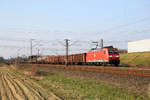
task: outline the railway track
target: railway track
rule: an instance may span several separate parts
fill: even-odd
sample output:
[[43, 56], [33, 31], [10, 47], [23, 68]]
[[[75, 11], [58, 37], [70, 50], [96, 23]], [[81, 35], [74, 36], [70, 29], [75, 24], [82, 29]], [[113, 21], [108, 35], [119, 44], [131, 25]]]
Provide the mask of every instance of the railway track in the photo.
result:
[[96, 72], [108, 73], [113, 74], [123, 75], [136, 76], [146, 77], [150, 77], [150, 69], [139, 68], [123, 67], [112, 67], [96, 66], [84, 66], [86, 65], [82, 66], [76, 66], [78, 65], [74, 66], [76, 65], [70, 66], [61, 65], [57, 65], [41, 64], [26, 64], [26, 65], [38, 67], [44, 67], [53, 68], [64, 69], [79, 70], [85, 71]]
[[53, 96], [55, 95], [47, 91], [36, 83], [31, 79], [21, 75], [19, 75], [11, 71], [10, 68], [6, 67], [0, 67], [0, 100], [60, 100], [55, 96]]

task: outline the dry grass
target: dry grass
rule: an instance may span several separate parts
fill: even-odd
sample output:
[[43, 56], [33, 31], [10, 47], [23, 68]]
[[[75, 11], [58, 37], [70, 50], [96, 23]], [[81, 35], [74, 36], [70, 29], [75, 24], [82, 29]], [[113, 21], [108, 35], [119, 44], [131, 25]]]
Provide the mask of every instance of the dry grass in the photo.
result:
[[139, 53], [135, 53], [121, 54], [120, 57], [121, 65], [130, 66], [150, 66], [150, 52], [143, 52]]
[[17, 72], [11, 68], [7, 66], [8, 67], [5, 66], [1, 67], [0, 68], [0, 100], [59, 100], [53, 95], [52, 95], [53, 93], [49, 92], [51, 91], [48, 91], [40, 86], [40, 85], [35, 82], [29, 77], [23, 74], [21, 74]]

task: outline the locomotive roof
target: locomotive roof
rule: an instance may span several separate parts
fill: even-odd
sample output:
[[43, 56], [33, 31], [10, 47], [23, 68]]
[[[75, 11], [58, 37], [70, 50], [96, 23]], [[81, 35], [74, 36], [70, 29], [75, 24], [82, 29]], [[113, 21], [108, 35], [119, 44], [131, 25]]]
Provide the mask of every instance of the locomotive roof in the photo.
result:
[[109, 48], [113, 49], [115, 47], [111, 46], [106, 46], [103, 48]]
[[102, 49], [100, 48], [93, 48], [88, 52], [91, 52], [100, 51], [104, 49], [117, 49], [112, 46], [107, 46]]

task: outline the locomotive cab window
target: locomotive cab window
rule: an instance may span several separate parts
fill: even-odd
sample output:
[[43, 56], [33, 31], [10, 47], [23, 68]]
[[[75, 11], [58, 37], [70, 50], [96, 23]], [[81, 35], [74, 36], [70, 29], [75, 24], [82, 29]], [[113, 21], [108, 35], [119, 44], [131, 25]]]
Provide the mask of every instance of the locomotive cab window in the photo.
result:
[[108, 54], [113, 54], [113, 51], [111, 50], [107, 51], [110, 53]]
[[118, 54], [118, 50], [117, 52], [115, 49], [114, 54]]
[[109, 50], [109, 52], [108, 50], [109, 54], [118, 54], [118, 51], [114, 50]]

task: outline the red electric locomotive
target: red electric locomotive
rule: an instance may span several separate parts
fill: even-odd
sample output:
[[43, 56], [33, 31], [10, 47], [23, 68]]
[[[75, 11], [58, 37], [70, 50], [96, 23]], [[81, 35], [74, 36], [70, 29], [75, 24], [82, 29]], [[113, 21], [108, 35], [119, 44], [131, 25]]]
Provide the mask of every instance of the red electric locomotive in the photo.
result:
[[103, 49], [99, 50], [94, 50], [87, 53], [86, 58], [86, 63], [92, 65], [90, 64], [100, 65], [115, 64], [113, 65], [118, 66], [120, 62], [120, 57], [119, 56], [118, 49], [117, 48], [113, 48], [112, 46], [108, 47], [104, 47]]

